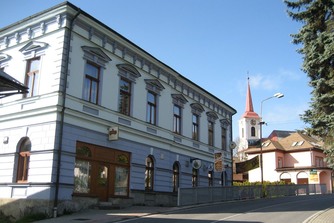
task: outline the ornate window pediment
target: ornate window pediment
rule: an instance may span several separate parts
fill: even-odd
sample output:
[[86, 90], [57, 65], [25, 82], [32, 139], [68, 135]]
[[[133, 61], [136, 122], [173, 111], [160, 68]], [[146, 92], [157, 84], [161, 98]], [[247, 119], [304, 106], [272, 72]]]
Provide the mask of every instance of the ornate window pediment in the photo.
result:
[[206, 112], [206, 113], [208, 120], [208, 121], [213, 122], [218, 119], [218, 115], [214, 112], [212, 111], [208, 111], [210, 112]]
[[220, 119], [221, 127], [226, 128], [231, 124], [229, 120], [227, 119]]
[[136, 68], [128, 64], [119, 64], [115, 66], [117, 66], [119, 70], [119, 75], [125, 78], [134, 82], [136, 78], [141, 77], [141, 75]]
[[160, 95], [160, 92], [164, 89], [166, 89], [163, 86], [158, 80], [154, 79], [145, 79], [146, 85], [146, 89], [155, 93], [159, 95]]
[[2, 68], [8, 65], [8, 63], [11, 58], [12, 57], [8, 55], [3, 53], [0, 53], [0, 68]]
[[106, 54], [99, 48], [96, 47], [82, 46], [82, 50], [84, 51], [84, 59], [91, 61], [101, 66], [101, 67], [105, 67], [107, 62], [111, 61], [111, 58]]
[[172, 94], [173, 102], [174, 104], [179, 106], [183, 108], [184, 107], [184, 103], [185, 104], [188, 102], [185, 97], [181, 94]]
[[195, 115], [200, 115], [204, 110], [204, 108], [198, 103], [193, 103], [190, 105], [192, 109], [192, 113], [197, 114]]
[[0, 53], [0, 63], [7, 61], [11, 59], [11, 56], [8, 55], [3, 53]]
[[25, 56], [29, 58], [30, 57], [37, 57], [45, 53], [45, 50], [48, 46], [48, 44], [43, 42], [33, 41], [31, 41], [22, 48], [19, 51], [25, 55]]

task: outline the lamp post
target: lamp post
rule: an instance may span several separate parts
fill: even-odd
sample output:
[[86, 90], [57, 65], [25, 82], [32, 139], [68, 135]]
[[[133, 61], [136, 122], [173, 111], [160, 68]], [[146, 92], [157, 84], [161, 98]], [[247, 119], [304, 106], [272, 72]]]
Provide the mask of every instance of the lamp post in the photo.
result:
[[262, 118], [262, 108], [263, 102], [273, 98], [280, 98], [284, 97], [284, 94], [280, 93], [275, 93], [274, 95], [265, 99], [261, 101], [260, 116], [260, 147], [260, 161], [261, 177], [261, 185], [263, 185], [263, 157], [262, 136], [262, 125], [265, 124], [265, 123]]

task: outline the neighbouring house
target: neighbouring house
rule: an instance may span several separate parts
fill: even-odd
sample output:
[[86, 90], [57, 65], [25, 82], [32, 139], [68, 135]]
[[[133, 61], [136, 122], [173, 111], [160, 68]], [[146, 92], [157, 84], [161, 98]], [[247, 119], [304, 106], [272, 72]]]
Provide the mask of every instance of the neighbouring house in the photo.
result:
[[[240, 141], [238, 149], [238, 157], [235, 157], [234, 171], [234, 175], [233, 179], [237, 181], [243, 181], [247, 180], [251, 182], [272, 181], [283, 181], [298, 184], [325, 184], [328, 192], [332, 192], [333, 184], [332, 176], [333, 170], [327, 167], [324, 161], [325, 155], [323, 151], [322, 141], [314, 137], [307, 135], [300, 131], [293, 131], [275, 130], [270, 134], [268, 138], [261, 138], [260, 126], [261, 117], [254, 111], [249, 83], [248, 82], [246, 100], [246, 109], [239, 121], [239, 133]], [[261, 153], [263, 157], [263, 176], [261, 173], [260, 162], [254, 164], [256, 168], [243, 172], [238, 172], [236, 166], [243, 162], [253, 160], [257, 157], [261, 158]]]
[[[236, 113], [235, 109], [195, 83], [183, 76], [95, 18], [69, 2], [65, 2], [0, 29], [0, 70], [8, 74], [29, 88], [29, 92], [0, 98], [0, 199], [1, 211], [6, 214], [13, 210], [15, 217], [27, 211], [45, 211], [60, 214], [67, 210], [74, 211], [99, 202], [154, 205], [175, 205], [178, 187], [199, 187], [232, 185], [232, 152], [230, 146], [232, 138], [232, 116]], [[215, 172], [213, 166], [215, 153], [220, 153], [224, 167], [221, 172]]]
[[[331, 192], [333, 184], [332, 181], [332, 169], [327, 167], [326, 163], [324, 161], [325, 155], [323, 151], [322, 142], [304, 133], [297, 131], [277, 141], [273, 140], [267, 139], [262, 142], [263, 170], [263, 180], [272, 182], [277, 181], [284, 181], [288, 183], [303, 184], [326, 184], [327, 192]], [[261, 181], [261, 173], [259, 167], [248, 172], [249, 182]], [[261, 152], [259, 147], [252, 147], [254, 148], [249, 148], [244, 152], [248, 155], [248, 159], [252, 159], [254, 156], [258, 156]]]

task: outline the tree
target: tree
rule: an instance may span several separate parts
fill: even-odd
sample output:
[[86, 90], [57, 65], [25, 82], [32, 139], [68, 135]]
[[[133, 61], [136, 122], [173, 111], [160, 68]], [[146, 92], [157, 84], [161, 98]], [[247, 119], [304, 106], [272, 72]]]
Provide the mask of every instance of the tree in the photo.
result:
[[312, 94], [310, 108], [301, 115], [302, 120], [311, 126], [307, 131], [311, 134], [321, 137], [324, 140], [325, 146], [326, 161], [330, 167], [334, 168], [334, 82], [334, 0], [298, 0], [294, 1], [288, 0], [283, 0], [288, 8], [288, 14], [292, 19], [304, 24], [297, 34], [292, 34], [294, 44], [303, 46], [297, 51], [303, 55], [303, 62], [302, 69], [310, 79], [309, 84], [312, 88]]
[[294, 44], [302, 45], [298, 52], [303, 55], [303, 62], [302, 69], [310, 79], [309, 84], [312, 88], [312, 94], [310, 108], [301, 115], [302, 120], [312, 126], [307, 129], [308, 133], [321, 137], [324, 141], [327, 155], [327, 162], [334, 163], [334, 146], [333, 142], [334, 136], [334, 0], [283, 0], [288, 8], [288, 14], [292, 19], [304, 24], [297, 34], [292, 34]]

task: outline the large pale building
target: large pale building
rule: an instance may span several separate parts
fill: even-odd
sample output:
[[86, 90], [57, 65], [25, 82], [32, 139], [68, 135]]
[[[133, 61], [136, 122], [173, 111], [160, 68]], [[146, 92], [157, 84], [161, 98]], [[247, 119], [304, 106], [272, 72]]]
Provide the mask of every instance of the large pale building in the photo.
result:
[[[174, 204], [178, 187], [193, 187], [231, 185], [232, 177], [232, 153], [229, 145], [232, 138], [232, 116], [236, 113], [235, 109], [154, 57], [107, 26], [69, 2], [65, 2], [56, 6], [0, 29], [0, 69], [28, 87], [28, 93], [14, 95], [0, 99], [0, 197], [3, 213], [13, 205], [22, 209], [41, 207], [60, 212], [67, 208], [76, 208], [101, 201], [156, 205], [169, 205]], [[213, 163], [216, 152], [223, 154], [223, 172], [214, 172]]]

